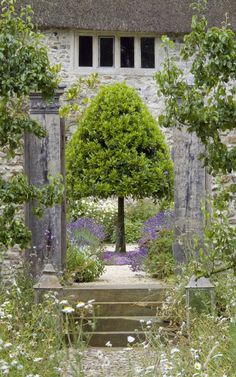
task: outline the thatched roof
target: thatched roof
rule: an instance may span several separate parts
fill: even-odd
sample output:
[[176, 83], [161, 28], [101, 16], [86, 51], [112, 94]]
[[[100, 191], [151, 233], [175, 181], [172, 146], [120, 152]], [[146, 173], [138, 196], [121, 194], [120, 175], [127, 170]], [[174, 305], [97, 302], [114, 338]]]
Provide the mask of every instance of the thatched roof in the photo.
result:
[[[72, 28], [88, 30], [121, 31], [140, 32], [171, 33], [177, 34], [188, 32], [190, 28], [191, 17], [193, 12], [190, 5], [194, 0], [19, 0], [20, 4], [31, 4], [35, 13], [35, 17], [34, 21], [41, 27], [45, 27]], [[236, 30], [236, 0], [208, 0], [208, 17], [211, 25], [219, 25], [225, 18], [225, 13], [229, 13], [229, 19], [234, 30]]]

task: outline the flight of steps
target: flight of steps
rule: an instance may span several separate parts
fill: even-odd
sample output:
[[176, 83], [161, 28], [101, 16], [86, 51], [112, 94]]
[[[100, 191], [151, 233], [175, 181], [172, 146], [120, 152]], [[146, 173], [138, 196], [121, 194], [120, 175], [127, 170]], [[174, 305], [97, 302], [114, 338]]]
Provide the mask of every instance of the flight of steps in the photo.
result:
[[166, 289], [157, 284], [149, 285], [121, 285], [118, 286], [112, 285], [89, 287], [82, 287], [67, 289], [64, 291], [64, 295], [71, 303], [71, 299], [76, 302], [81, 301], [86, 302], [91, 299], [95, 300], [93, 304], [95, 315], [95, 319], [91, 317], [86, 318], [85, 322], [90, 321], [95, 324], [95, 328], [88, 324], [83, 329], [85, 334], [89, 335], [89, 345], [96, 347], [104, 347], [109, 340], [113, 347], [126, 347], [128, 343], [128, 336], [135, 338], [135, 342], [144, 341], [147, 330], [146, 322], [152, 321], [155, 328], [159, 326], [164, 327], [168, 327], [168, 321], [160, 321], [156, 315], [157, 311], [157, 307], [161, 305], [164, 295]]

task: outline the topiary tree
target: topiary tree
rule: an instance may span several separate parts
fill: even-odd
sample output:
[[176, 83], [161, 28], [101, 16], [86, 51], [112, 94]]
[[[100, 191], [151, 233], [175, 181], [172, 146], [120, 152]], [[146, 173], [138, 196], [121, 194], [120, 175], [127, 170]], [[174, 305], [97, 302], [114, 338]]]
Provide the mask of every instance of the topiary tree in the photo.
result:
[[168, 148], [165, 143], [164, 137], [151, 114], [143, 103], [135, 90], [124, 83], [117, 83], [110, 86], [104, 86], [93, 100], [81, 120], [76, 131], [67, 147], [67, 177], [68, 195], [72, 200], [84, 197], [94, 196], [99, 198], [118, 197], [118, 208], [116, 252], [126, 252], [124, 224], [124, 198], [128, 196], [135, 198], [151, 197], [160, 199], [170, 197], [172, 193], [173, 170]]

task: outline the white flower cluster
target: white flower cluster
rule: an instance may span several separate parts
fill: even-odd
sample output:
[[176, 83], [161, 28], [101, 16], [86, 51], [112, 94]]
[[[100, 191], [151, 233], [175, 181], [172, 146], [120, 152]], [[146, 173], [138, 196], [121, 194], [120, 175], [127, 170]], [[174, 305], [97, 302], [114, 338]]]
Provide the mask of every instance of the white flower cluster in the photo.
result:
[[75, 307], [75, 308], [70, 305], [69, 304], [67, 300], [64, 300], [60, 301], [60, 305], [62, 306], [62, 310], [61, 308], [62, 313], [67, 314], [73, 314], [76, 310], [86, 309], [84, 310], [91, 311], [93, 308], [93, 304], [95, 300], [93, 299], [90, 300], [86, 302], [87, 303], [81, 301], [76, 304]]
[[107, 199], [95, 200], [95, 199], [91, 197], [91, 198], [82, 199], [82, 200], [74, 202], [74, 210], [72, 210], [74, 217], [80, 217], [82, 216], [92, 218], [99, 220], [103, 220], [106, 218], [111, 218], [116, 214], [117, 210], [117, 205], [116, 200], [115, 200], [111, 198]]

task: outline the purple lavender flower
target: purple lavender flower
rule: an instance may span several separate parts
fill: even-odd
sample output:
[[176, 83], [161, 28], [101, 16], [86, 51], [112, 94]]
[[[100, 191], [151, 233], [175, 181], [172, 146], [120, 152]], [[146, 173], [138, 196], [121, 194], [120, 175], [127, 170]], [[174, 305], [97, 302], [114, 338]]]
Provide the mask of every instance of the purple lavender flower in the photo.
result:
[[67, 225], [67, 230], [70, 241], [75, 243], [79, 245], [79, 246], [90, 245], [94, 245], [99, 243], [103, 241], [105, 237], [105, 234], [104, 229], [102, 225], [97, 223], [94, 219], [90, 218], [81, 217], [76, 220], [77, 221], [72, 222]]
[[143, 263], [148, 253], [148, 243], [153, 240], [157, 239], [160, 230], [168, 230], [173, 228], [174, 222], [174, 212], [169, 210], [170, 211], [162, 211], [155, 216], [148, 219], [144, 224], [142, 232], [143, 236], [139, 241], [139, 247], [133, 252], [129, 254], [130, 263], [130, 267], [132, 271], [136, 271], [143, 270]]
[[132, 252], [126, 253], [117, 253], [110, 251], [105, 251], [103, 254], [103, 259], [107, 265], [126, 265], [130, 264], [129, 255]]
[[144, 246], [140, 246], [135, 250], [133, 251], [128, 254], [130, 265], [131, 270], [135, 272], [144, 270], [143, 269], [143, 263], [148, 253], [148, 249], [147, 247], [143, 245]]
[[156, 240], [158, 237], [158, 233], [159, 231], [164, 229], [169, 230], [173, 228], [174, 218], [174, 212], [169, 210], [170, 211], [162, 211], [155, 216], [150, 218], [144, 223], [143, 230], [143, 238], [139, 241], [142, 243], [146, 242], [148, 240]]

